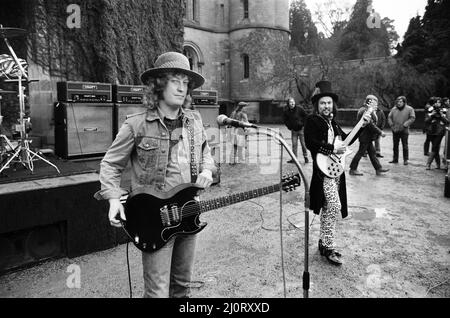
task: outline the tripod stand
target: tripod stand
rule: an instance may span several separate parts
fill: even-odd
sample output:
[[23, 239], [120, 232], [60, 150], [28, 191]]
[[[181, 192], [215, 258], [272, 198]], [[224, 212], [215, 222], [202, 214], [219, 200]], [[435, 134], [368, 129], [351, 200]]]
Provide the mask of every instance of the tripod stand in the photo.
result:
[[[24, 117], [25, 113], [25, 98], [22, 85], [23, 79], [28, 79], [26, 72], [16, 55], [8, 40], [8, 36], [13, 37], [19, 36], [25, 34], [25, 30], [13, 28], [4, 28], [0, 24], [0, 37], [2, 37], [12, 56], [18, 68], [19, 68], [18, 75], [19, 109], [19, 125], [17, 125], [20, 135], [20, 139], [17, 146], [13, 151], [15, 152], [0, 169], [0, 173], [9, 166], [9, 164], [15, 160], [31, 171], [32, 174], [34, 170], [34, 165], [33, 161], [37, 160], [41, 160], [55, 168], [59, 174], [60, 172], [56, 165], [55, 165], [44, 158], [37, 153], [31, 150], [29, 146], [31, 142], [28, 138], [28, 135], [26, 130]], [[8, 139], [7, 143], [11, 144]], [[3, 137], [7, 139], [6, 136]]]

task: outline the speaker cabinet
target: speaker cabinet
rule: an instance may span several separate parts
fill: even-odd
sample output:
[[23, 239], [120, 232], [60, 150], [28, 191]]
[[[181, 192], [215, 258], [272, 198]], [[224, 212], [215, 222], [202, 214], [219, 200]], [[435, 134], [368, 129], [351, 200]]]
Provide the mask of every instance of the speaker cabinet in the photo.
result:
[[126, 119], [128, 115], [130, 115], [138, 113], [145, 112], [147, 108], [144, 105], [140, 104], [115, 104], [114, 128], [114, 136], [116, 136], [122, 124], [123, 124]]
[[55, 152], [59, 157], [67, 159], [86, 157], [100, 156], [104, 155], [111, 144], [113, 140], [113, 127], [114, 105], [107, 103], [67, 103], [59, 102], [54, 105], [55, 125]]
[[60, 257], [65, 255], [64, 246], [65, 226], [62, 221], [61, 223], [27, 229], [4, 234], [0, 234], [0, 273], [5, 272], [9, 270], [17, 268], [26, 264], [30, 264], [52, 258]]

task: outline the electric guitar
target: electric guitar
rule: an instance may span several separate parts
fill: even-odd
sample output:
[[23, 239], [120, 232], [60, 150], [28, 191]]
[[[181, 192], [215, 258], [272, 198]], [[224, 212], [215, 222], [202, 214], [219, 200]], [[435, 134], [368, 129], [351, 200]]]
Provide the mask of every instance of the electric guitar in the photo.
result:
[[[194, 199], [202, 188], [192, 183], [188, 183], [177, 186], [165, 193], [157, 193], [145, 188], [138, 188], [129, 195], [122, 197], [121, 201], [124, 205], [126, 220], [120, 220], [126, 233], [138, 249], [148, 252], [154, 252], [161, 248], [174, 236], [178, 234], [195, 234], [204, 229], [207, 223], [199, 221], [199, 214], [212, 210], [275, 192], [280, 191], [280, 184], [274, 185], [201, 202]], [[292, 191], [302, 183], [299, 174], [291, 174], [282, 178], [281, 187], [286, 192]]]
[[[342, 141], [340, 136], [336, 136], [333, 143], [336, 147], [339, 144], [347, 148], [343, 154], [338, 154], [334, 153], [327, 155], [320, 153], [316, 154], [316, 162], [320, 170], [327, 176], [331, 178], [335, 178], [340, 176], [345, 170], [345, 165], [346, 157], [353, 152], [348, 148], [348, 145], [357, 133], [361, 128], [364, 123], [363, 117], [362, 117], [343, 142]], [[363, 116], [373, 112], [373, 106], [369, 105]]]

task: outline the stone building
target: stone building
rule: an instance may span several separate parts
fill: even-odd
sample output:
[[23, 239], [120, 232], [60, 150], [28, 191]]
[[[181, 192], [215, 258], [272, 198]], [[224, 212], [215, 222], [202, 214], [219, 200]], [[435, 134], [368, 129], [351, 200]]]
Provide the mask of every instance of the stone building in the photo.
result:
[[[288, 47], [290, 35], [289, 26], [289, 0], [184, 0], [185, 5], [184, 30], [184, 54], [190, 59], [192, 68], [201, 73], [206, 78], [206, 82], [201, 89], [208, 90], [217, 90], [222, 113], [229, 114], [235, 103], [242, 100], [250, 104], [246, 109], [249, 115], [249, 120], [259, 122], [265, 117], [269, 118], [272, 110], [286, 98], [279, 90], [257, 85], [255, 79], [264, 68], [269, 71], [277, 57], [272, 50], [271, 45], [283, 46]], [[264, 41], [256, 41], [251, 44], [251, 52], [245, 44], [246, 40], [253, 37]]]

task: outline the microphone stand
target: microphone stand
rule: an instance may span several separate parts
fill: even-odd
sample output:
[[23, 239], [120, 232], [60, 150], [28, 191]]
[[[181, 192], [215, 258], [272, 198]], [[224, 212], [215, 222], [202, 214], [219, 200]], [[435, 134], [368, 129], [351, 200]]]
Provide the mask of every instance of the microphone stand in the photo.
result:
[[284, 139], [281, 133], [273, 129], [266, 127], [265, 130], [261, 130], [259, 126], [254, 125], [251, 127], [245, 127], [251, 132], [250, 128], [256, 129], [257, 133], [261, 133], [270, 137], [271, 137], [280, 143], [288, 153], [294, 162], [297, 168], [305, 186], [305, 205], [304, 203], [305, 211], [305, 244], [304, 261], [303, 284], [303, 292], [304, 298], [308, 298], [309, 294], [310, 279], [309, 270], [309, 229], [309, 211], [310, 201], [309, 190], [310, 192], [309, 182], [306, 177], [302, 169], [298, 160]]

